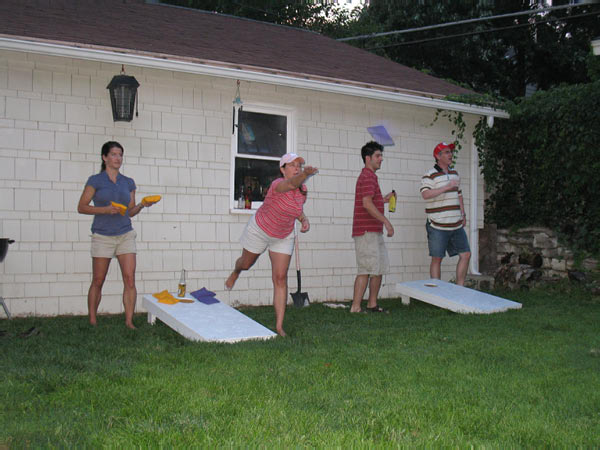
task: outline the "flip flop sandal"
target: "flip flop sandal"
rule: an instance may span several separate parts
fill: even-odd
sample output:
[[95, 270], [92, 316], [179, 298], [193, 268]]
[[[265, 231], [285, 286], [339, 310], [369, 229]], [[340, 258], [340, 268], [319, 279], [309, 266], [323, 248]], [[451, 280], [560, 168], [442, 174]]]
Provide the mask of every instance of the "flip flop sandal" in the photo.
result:
[[367, 307], [367, 311], [373, 313], [384, 313], [388, 314], [389, 312], [389, 311], [383, 308], [382, 309], [379, 305], [375, 305], [377, 306], [370, 308], [371, 307]]

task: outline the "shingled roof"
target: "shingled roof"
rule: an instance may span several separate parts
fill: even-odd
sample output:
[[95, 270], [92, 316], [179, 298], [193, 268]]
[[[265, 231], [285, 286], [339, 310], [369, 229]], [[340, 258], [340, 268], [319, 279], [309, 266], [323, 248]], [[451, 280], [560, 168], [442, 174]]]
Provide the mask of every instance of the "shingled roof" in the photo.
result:
[[1, 0], [0, 5], [0, 37], [106, 50], [216, 66], [227, 66], [251, 71], [280, 74], [293, 77], [353, 85], [429, 97], [441, 98], [449, 94], [473, 93], [468, 90], [373, 54], [310, 31], [208, 12], [153, 3], [147, 3], [142, 0]]

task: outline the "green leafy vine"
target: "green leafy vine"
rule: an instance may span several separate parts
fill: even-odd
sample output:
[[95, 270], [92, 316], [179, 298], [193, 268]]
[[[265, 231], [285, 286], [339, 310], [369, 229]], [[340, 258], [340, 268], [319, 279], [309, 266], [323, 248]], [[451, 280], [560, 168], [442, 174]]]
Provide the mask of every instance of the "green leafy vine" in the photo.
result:
[[453, 155], [453, 160], [454, 164], [458, 153], [462, 148], [462, 142], [466, 128], [466, 123], [464, 120], [463, 113], [458, 111], [454, 111], [442, 109], [437, 109], [433, 120], [429, 126], [433, 126], [440, 117], [448, 119], [448, 121], [454, 125], [454, 127], [451, 132], [454, 138], [455, 151]]

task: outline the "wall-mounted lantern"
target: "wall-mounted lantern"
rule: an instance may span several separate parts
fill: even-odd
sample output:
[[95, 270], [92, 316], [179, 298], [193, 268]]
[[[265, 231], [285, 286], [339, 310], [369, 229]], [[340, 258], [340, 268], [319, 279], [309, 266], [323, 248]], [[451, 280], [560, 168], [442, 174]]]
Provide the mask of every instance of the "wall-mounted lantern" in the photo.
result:
[[[122, 67], [121, 74], [113, 77], [113, 78], [107, 87], [109, 90], [112, 108], [113, 118], [114, 121], [130, 121], [133, 119], [134, 105], [136, 105], [137, 95], [137, 89], [140, 85], [135, 77], [125, 75], [124, 65]], [[138, 116], [137, 107], [136, 109], [136, 117]]]

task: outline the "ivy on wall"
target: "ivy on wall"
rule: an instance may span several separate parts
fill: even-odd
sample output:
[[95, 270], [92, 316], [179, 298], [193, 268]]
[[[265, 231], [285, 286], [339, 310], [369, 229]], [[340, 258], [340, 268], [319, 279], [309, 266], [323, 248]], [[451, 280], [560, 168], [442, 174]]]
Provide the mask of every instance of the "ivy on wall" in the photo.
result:
[[442, 109], [437, 109], [433, 120], [430, 125], [433, 125], [440, 117], [445, 118], [455, 126], [450, 133], [454, 136], [455, 151], [453, 155], [453, 162], [455, 162], [458, 153], [462, 148], [462, 142], [466, 128], [466, 124], [462, 112], [446, 110]]
[[589, 84], [560, 87], [544, 92], [539, 92], [528, 98], [515, 102], [507, 102], [503, 108], [509, 112], [511, 118], [496, 120], [494, 127], [490, 129], [483, 118], [476, 127], [474, 135], [487, 190], [490, 194], [486, 207], [486, 221], [505, 227], [540, 225], [556, 230], [575, 250], [584, 250], [596, 255], [600, 254], [600, 80]]

